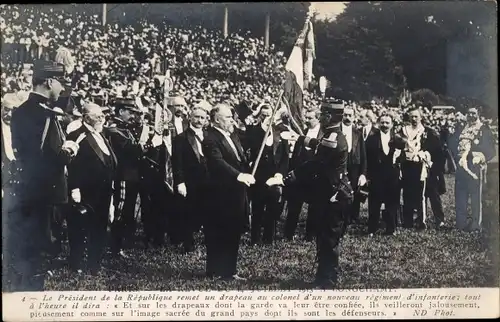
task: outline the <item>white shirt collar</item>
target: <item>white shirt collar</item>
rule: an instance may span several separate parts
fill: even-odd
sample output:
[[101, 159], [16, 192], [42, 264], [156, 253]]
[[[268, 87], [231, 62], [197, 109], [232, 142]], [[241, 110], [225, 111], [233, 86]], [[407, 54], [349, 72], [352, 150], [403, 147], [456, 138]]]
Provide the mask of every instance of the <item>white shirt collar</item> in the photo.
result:
[[95, 134], [98, 134], [98, 132], [91, 126], [87, 123], [86, 122], [82, 122], [85, 127], [91, 132]]
[[319, 131], [321, 125], [319, 122], [317, 125], [312, 128], [308, 129], [308, 131]]
[[43, 97], [47, 99], [48, 99], [50, 98], [46, 95], [41, 93], [34, 90], [33, 89], [32, 93]]
[[390, 136], [390, 132], [386, 133], [385, 133], [382, 131], [380, 131], [381, 136], [385, 138], [391, 137]]
[[352, 132], [352, 125], [346, 126], [348, 125], [343, 124], [342, 127], [343, 132]]
[[213, 127], [218, 130], [220, 132], [226, 137], [230, 137], [231, 135], [232, 134], [228, 132], [224, 130], [223, 130], [216, 126]]
[[194, 126], [190, 125], [190, 127], [195, 133], [196, 134], [199, 136], [203, 136], [203, 129], [200, 128], [200, 129], [195, 128]]

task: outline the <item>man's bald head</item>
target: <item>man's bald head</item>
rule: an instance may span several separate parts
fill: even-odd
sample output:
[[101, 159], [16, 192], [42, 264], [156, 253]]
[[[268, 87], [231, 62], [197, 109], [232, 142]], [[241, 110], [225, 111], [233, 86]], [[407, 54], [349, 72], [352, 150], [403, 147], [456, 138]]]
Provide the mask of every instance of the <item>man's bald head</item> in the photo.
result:
[[102, 110], [100, 106], [94, 103], [87, 103], [83, 105], [82, 108], [83, 115], [91, 114], [96, 113], [102, 113]]

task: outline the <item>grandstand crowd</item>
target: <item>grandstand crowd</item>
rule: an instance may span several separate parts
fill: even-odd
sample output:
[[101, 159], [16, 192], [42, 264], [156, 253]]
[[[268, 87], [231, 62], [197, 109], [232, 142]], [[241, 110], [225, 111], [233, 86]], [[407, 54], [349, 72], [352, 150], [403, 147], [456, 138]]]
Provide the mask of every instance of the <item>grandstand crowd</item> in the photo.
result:
[[[8, 130], [13, 111], [30, 98], [38, 61], [60, 60], [65, 67], [65, 76], [70, 75], [71, 91], [64, 91], [55, 106], [61, 109], [59, 119], [67, 136], [78, 130], [88, 115], [96, 113], [105, 117], [103, 132], [120, 164], [120, 158], [128, 157], [116, 148], [115, 129], [128, 128], [135, 137], [134, 142], [142, 141], [143, 155], [137, 158], [138, 177], [135, 192], [128, 191], [125, 197], [114, 191], [111, 214], [125, 202], [135, 216], [136, 200], [140, 200], [141, 219], [144, 225], [143, 240], [146, 247], [163, 245], [166, 234], [170, 243], [182, 245], [182, 251], [189, 252], [195, 249], [193, 234], [205, 225], [197, 218], [194, 225], [181, 216], [190, 208], [182, 197], [191, 196], [189, 187], [183, 187], [176, 177], [177, 167], [184, 167], [176, 158], [176, 137], [195, 124], [205, 127], [214, 120], [213, 110], [221, 111], [220, 105], [229, 106], [237, 115], [235, 121], [239, 132], [244, 133], [263, 122], [269, 117], [269, 108], [275, 105], [284, 77], [287, 56], [272, 45], [267, 50], [262, 39], [231, 34], [225, 39], [220, 32], [196, 27], [186, 30], [163, 25], [153, 25], [143, 21], [133, 27], [111, 23], [103, 26], [98, 15], [72, 14], [55, 8], [49, 12], [37, 12], [36, 6], [2, 5], [0, 9], [1, 39], [2, 133], [2, 149], [7, 149], [4, 138]], [[454, 173], [459, 165], [449, 145], [454, 136], [458, 142], [462, 129], [466, 128], [470, 111], [462, 113], [454, 109], [439, 109], [409, 101], [403, 106], [390, 106], [389, 100], [375, 99], [369, 102], [343, 101], [342, 105], [353, 112], [353, 127], [361, 132], [366, 128], [378, 128], [380, 119], [389, 115], [393, 124], [393, 132], [399, 132], [412, 121], [406, 117], [418, 108], [424, 125], [435, 131], [445, 156], [443, 172]], [[267, 208], [277, 207], [279, 214], [270, 223], [261, 218], [257, 228], [252, 227], [252, 244], [272, 243], [278, 234], [275, 221], [286, 208], [286, 194], [272, 197], [276, 203], [265, 201]], [[145, 139], [144, 124], [153, 127], [156, 106], [166, 104], [170, 112], [165, 130], [171, 139], [170, 143], [156, 143], [154, 138]], [[304, 116], [313, 120], [306, 124], [317, 124], [320, 108], [324, 98], [318, 89], [304, 90]], [[114, 238], [110, 245], [115, 255], [125, 257], [128, 243], [136, 233], [134, 220], [129, 218], [125, 228], [117, 228], [122, 237]], [[51, 217], [52, 238], [60, 246], [64, 238], [63, 223], [68, 214], [76, 209], [59, 207]], [[164, 145], [171, 159], [163, 161], [168, 169], [151, 175], [147, 169], [157, 166], [159, 161], [145, 164], [146, 160], [157, 159], [147, 153]], [[167, 191], [157, 196], [157, 191], [151, 191], [152, 177], [160, 174], [166, 177]], [[81, 250], [78, 241], [70, 241], [70, 246], [79, 251], [69, 259], [74, 270], [81, 272]], [[297, 218], [287, 218], [283, 235], [289, 239], [296, 238]], [[477, 112], [481, 123], [491, 127], [494, 138], [498, 144], [497, 124], [481, 116], [480, 108]], [[165, 69], [169, 69], [172, 86], [169, 90], [169, 100], [164, 100]], [[286, 141], [287, 159], [283, 164], [288, 169], [292, 162], [294, 145]], [[16, 158], [9, 152], [2, 151], [2, 175], [17, 168], [8, 169], [4, 166], [4, 153], [13, 164]], [[314, 239], [314, 224], [308, 221], [306, 239]], [[288, 130], [289, 118], [286, 113], [281, 113], [279, 122]], [[125, 109], [132, 115], [128, 124], [123, 127]], [[2, 195], [12, 181], [2, 179]], [[81, 199], [69, 192], [70, 203]], [[445, 225], [441, 217], [435, 224], [439, 228]], [[402, 215], [398, 209], [398, 225], [402, 225]], [[95, 272], [101, 262], [97, 261], [91, 269]], [[250, 140], [242, 140], [243, 147], [248, 150], [253, 149], [244, 144]], [[369, 227], [368, 234], [377, 233], [376, 229]], [[89, 236], [91, 243], [101, 237]], [[264, 238], [260, 236], [261, 225], [264, 229]], [[95, 112], [95, 106], [101, 107], [103, 111]], [[54, 255], [58, 256], [61, 249], [57, 247]], [[360, 219], [353, 214], [352, 223]], [[143, 215], [157, 211], [165, 213]], [[118, 188], [115, 180], [114, 189]]]

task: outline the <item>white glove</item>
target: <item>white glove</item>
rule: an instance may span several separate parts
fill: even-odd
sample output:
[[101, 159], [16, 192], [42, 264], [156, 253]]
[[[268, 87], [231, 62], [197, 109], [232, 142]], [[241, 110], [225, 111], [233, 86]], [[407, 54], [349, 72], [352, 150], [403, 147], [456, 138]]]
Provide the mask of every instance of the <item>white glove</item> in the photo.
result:
[[177, 186], [178, 193], [184, 197], [188, 196], [187, 195], [187, 189], [185, 183], [182, 183]]
[[246, 173], [240, 173], [237, 178], [238, 181], [243, 183], [249, 187], [253, 184], [255, 183], [255, 179], [253, 175]]
[[71, 196], [73, 200], [75, 203], [79, 203], [81, 202], [81, 198], [80, 189], [76, 188], [78, 189], [73, 189], [71, 192]]
[[424, 162], [428, 162], [431, 161], [430, 158], [430, 154], [426, 151], [421, 151], [417, 154], [419, 158], [419, 159]]
[[281, 139], [289, 141], [297, 141], [299, 137], [300, 136], [296, 133], [292, 131], [284, 131], [280, 133]]
[[79, 146], [76, 142], [72, 141], [65, 141], [62, 146], [62, 149], [65, 150], [66, 150], [73, 154], [71, 155], [75, 155], [77, 154], [79, 149]]
[[159, 135], [155, 134], [152, 139], [152, 145], [153, 147], [157, 147], [161, 145], [163, 141], [162, 142], [162, 137]]
[[472, 152], [473, 159], [472, 160], [473, 164], [477, 164], [484, 163], [486, 162], [484, 154], [480, 152]]
[[365, 185], [367, 181], [365, 176], [362, 173], [359, 177], [358, 182], [358, 186], [363, 186]]
[[276, 174], [270, 178], [266, 181], [266, 185], [270, 186], [274, 186], [278, 185], [282, 186], [284, 185], [283, 178], [282, 174], [278, 173]]
[[337, 202], [338, 201], [337, 196], [338, 192], [336, 193], [330, 198], [330, 202], [333, 203]]

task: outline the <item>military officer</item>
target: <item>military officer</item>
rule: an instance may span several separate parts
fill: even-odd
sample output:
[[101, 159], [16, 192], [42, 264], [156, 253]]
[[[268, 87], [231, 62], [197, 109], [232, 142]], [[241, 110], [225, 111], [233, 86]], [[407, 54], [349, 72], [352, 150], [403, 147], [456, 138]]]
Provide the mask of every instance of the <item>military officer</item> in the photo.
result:
[[142, 111], [136, 107], [136, 102], [132, 99], [117, 99], [116, 102], [115, 112], [117, 116], [115, 120], [116, 126], [107, 129], [107, 133], [111, 146], [117, 157], [117, 170], [116, 177], [114, 181], [114, 190], [113, 201], [115, 209], [114, 219], [112, 227], [112, 242], [111, 250], [114, 256], [127, 257], [122, 248], [124, 239], [132, 239], [135, 233], [135, 209], [137, 197], [140, 187], [140, 175], [139, 170], [144, 147], [135, 136], [133, 132], [141, 115]]
[[[298, 142], [315, 150], [314, 158], [298, 167], [287, 175], [283, 181], [284, 185], [294, 185], [303, 186], [302, 190], [310, 194], [305, 198], [318, 209], [318, 224], [316, 228], [317, 251], [318, 265], [315, 282], [318, 288], [329, 289], [334, 288], [337, 281], [339, 261], [339, 243], [345, 231], [348, 218], [347, 210], [353, 199], [353, 191], [347, 176], [348, 145], [340, 126], [342, 121], [343, 113], [343, 104], [335, 101], [327, 101], [322, 104], [320, 121], [324, 130], [324, 136], [320, 139], [311, 138], [304, 136], [298, 137]], [[293, 140], [295, 136], [284, 131], [283, 138]], [[269, 179], [268, 184], [272, 185], [276, 183]]]
[[12, 291], [42, 291], [44, 287], [43, 258], [42, 254], [50, 241], [50, 218], [56, 206], [67, 203], [68, 195], [65, 168], [78, 152], [78, 146], [75, 141], [67, 141], [53, 107], [67, 83], [64, 82], [64, 66], [48, 61], [38, 61], [34, 63], [33, 89], [27, 101], [13, 111], [11, 123], [12, 137], [12, 146], [20, 169], [18, 194], [14, 197], [13, 206], [9, 214], [9, 234], [7, 264], [13, 266], [13, 275], [10, 281]]

